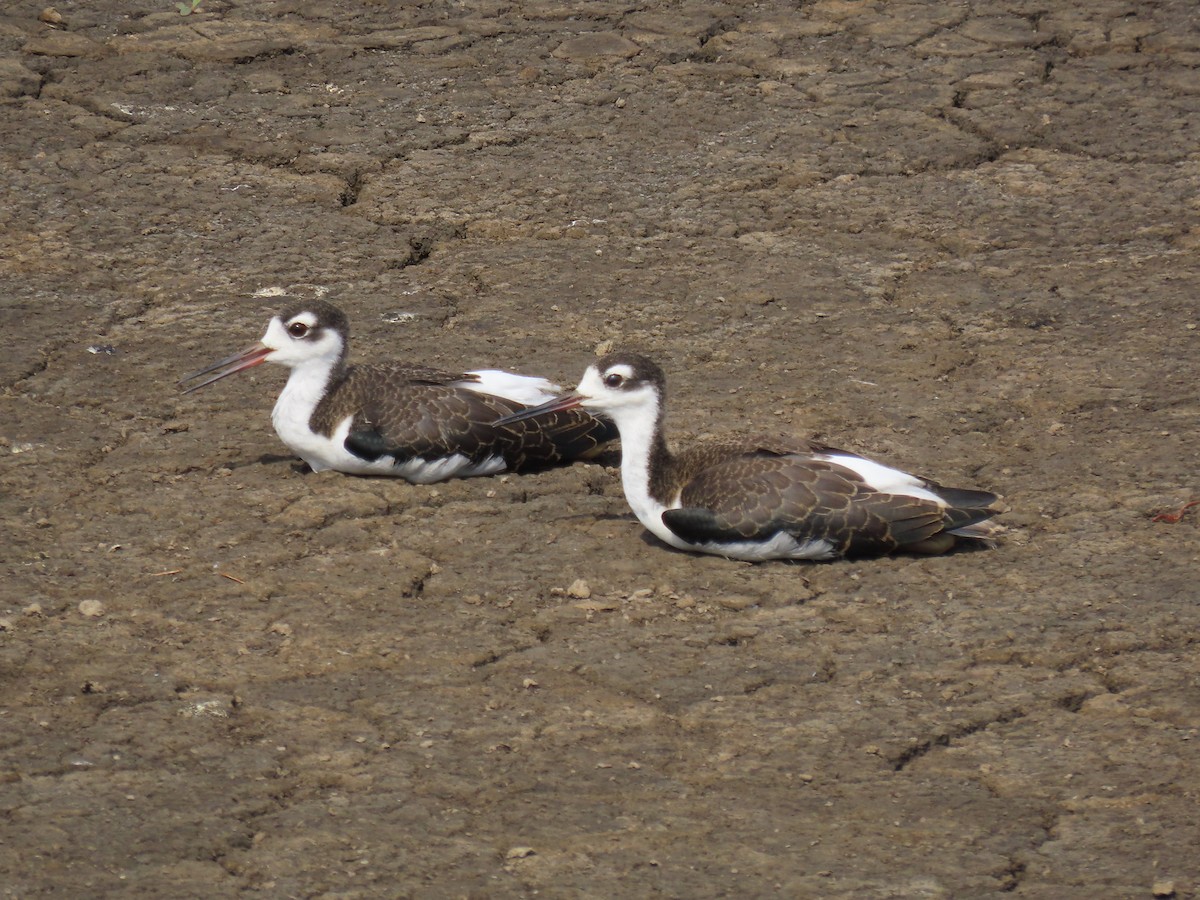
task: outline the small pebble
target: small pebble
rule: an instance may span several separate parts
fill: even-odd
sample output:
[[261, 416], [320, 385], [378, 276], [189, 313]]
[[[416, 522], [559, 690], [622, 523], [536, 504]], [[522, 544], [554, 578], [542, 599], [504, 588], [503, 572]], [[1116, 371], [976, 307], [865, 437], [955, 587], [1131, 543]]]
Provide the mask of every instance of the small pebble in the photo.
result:
[[589, 599], [592, 594], [591, 588], [585, 580], [581, 578], [576, 580], [568, 587], [567, 592], [568, 596], [578, 599]]
[[86, 617], [99, 617], [103, 615], [105, 610], [103, 604], [99, 601], [92, 599], [80, 601], [77, 608], [80, 614]]

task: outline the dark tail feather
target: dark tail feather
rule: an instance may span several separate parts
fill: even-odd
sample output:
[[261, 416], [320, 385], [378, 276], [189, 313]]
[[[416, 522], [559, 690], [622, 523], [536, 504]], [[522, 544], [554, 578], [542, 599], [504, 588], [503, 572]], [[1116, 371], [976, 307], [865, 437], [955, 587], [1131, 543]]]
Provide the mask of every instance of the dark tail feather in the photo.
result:
[[888, 526], [891, 539], [900, 547], [921, 542], [944, 530], [944, 518], [935, 511], [929, 509], [922, 511], [915, 511], [910, 516], [890, 520]]
[[993, 508], [1000, 500], [999, 496], [990, 492], [965, 489], [949, 488], [938, 485], [931, 485], [932, 489], [949, 507], [964, 510], [980, 510], [993, 509], [993, 513], [998, 511]]
[[563, 460], [590, 459], [612, 448], [609, 445], [618, 438], [618, 431], [614, 423], [607, 418], [594, 416], [581, 410], [570, 410], [556, 414], [554, 426], [548, 428], [548, 436]]
[[936, 493], [949, 505], [943, 512], [943, 531], [958, 536], [992, 542], [1004, 532], [1003, 527], [989, 520], [1003, 511], [1003, 505], [998, 495], [988, 492], [936, 486]]
[[520, 436], [516, 444], [514, 458], [509, 460], [513, 470], [524, 471], [584, 459], [591, 459], [613, 449], [618, 433], [615, 425], [608, 418], [596, 417], [577, 408], [542, 415], [505, 426]]

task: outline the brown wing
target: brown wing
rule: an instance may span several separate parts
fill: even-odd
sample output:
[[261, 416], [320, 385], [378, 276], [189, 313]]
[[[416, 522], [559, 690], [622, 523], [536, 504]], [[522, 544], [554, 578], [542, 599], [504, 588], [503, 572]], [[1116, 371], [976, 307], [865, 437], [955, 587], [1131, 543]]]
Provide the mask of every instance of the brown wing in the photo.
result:
[[404, 460], [412, 458], [435, 459], [458, 453], [477, 463], [500, 454], [506, 461], [508, 470], [517, 471], [568, 461], [587, 455], [616, 436], [614, 425], [577, 410], [555, 413], [501, 427], [494, 425], [497, 419], [523, 408], [521, 403], [461, 388], [456, 382], [478, 380], [473, 376], [411, 366], [362, 366], [348, 369], [338, 391], [339, 409], [317, 407], [316, 425], [327, 433], [347, 414], [355, 416], [345, 445], [352, 452], [368, 460], [388, 455]]
[[826, 540], [838, 555], [883, 552], [924, 540], [943, 529], [943, 509], [936, 503], [900, 495], [881, 494], [868, 487], [852, 471], [808, 456], [779, 456], [764, 452], [740, 455], [705, 469], [690, 481], [681, 494], [682, 510], [664, 513], [664, 522], [686, 540], [766, 540], [781, 530], [801, 541]]

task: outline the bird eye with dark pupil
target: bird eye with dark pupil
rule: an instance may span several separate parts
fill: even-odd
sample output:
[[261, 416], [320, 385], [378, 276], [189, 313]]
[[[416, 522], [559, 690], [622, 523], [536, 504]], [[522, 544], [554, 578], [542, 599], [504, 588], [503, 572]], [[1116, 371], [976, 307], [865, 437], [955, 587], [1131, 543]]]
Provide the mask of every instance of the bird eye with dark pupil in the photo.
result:
[[294, 337], [300, 338], [305, 336], [309, 330], [309, 326], [302, 322], [294, 322], [288, 326], [288, 332]]
[[621, 375], [613, 373], [608, 375], [603, 379], [606, 386], [614, 388], [618, 387], [622, 384], [624, 379]]

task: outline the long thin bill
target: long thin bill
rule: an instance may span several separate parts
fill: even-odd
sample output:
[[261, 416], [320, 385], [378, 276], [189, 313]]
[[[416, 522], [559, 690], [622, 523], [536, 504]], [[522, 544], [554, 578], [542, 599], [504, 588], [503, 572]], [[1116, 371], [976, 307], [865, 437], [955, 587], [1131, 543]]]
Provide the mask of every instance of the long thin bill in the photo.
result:
[[498, 419], [494, 424], [498, 426], [510, 424], [545, 414], [580, 407], [584, 398], [577, 393], [568, 393], [539, 405], [525, 408], [502, 418]]
[[213, 373], [210, 377], [185, 389], [183, 393], [189, 393], [236, 373], [263, 363], [272, 351], [260, 342], [226, 358], [218, 361], [205, 368], [179, 379], [178, 384], [182, 385], [197, 378]]

